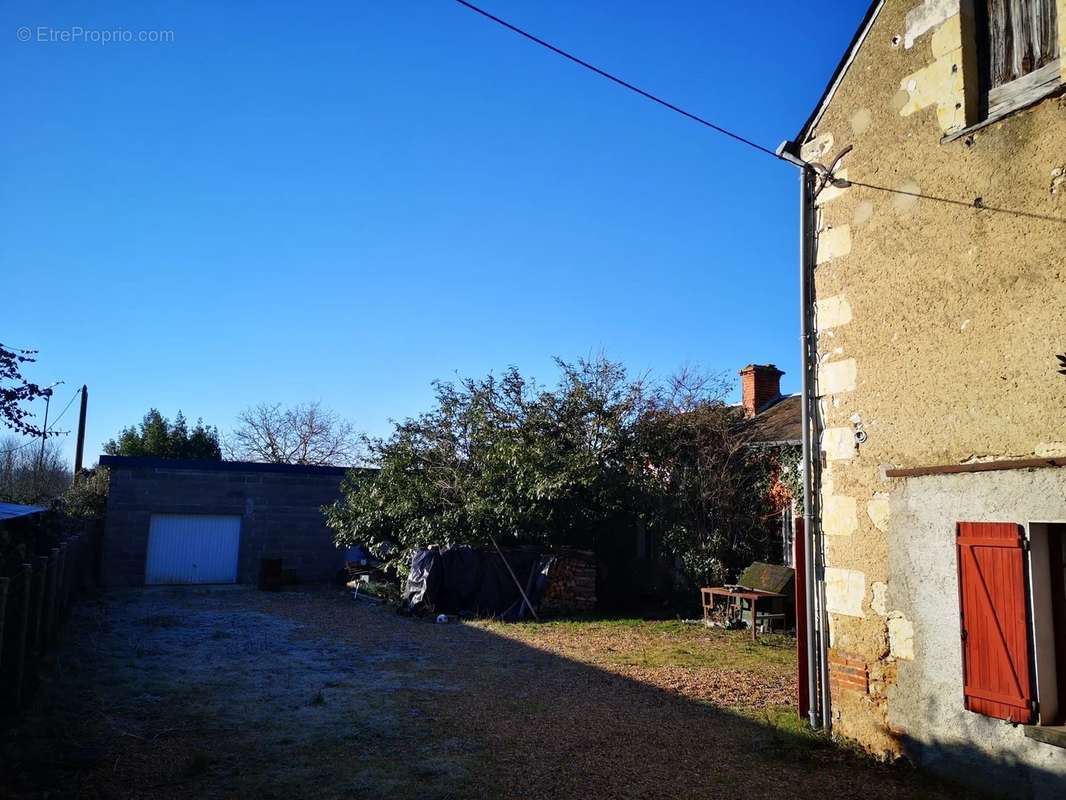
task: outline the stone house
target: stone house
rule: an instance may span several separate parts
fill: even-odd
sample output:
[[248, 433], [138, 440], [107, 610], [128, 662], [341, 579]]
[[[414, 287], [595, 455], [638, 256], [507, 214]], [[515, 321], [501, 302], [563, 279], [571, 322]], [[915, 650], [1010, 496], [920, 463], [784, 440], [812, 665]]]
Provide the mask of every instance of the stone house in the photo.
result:
[[810, 119], [780, 153], [803, 168], [805, 352], [810, 542], [818, 557], [813, 584], [821, 681], [814, 684], [825, 725], [881, 754], [903, 755], [1015, 796], [1066, 796], [1066, 579], [1066, 382], [1056, 356], [1066, 350], [1066, 15], [1066, 0], [883, 0], [873, 3]]

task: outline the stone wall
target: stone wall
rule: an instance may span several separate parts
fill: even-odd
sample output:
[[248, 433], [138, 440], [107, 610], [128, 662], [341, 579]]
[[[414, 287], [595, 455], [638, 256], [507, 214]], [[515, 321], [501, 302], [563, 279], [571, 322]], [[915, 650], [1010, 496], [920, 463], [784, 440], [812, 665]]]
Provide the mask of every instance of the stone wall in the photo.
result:
[[[819, 415], [823, 431], [822, 529], [826, 537], [826, 588], [831, 647], [868, 680], [839, 683], [832, 696], [835, 730], [882, 754], [900, 755], [916, 737], [911, 713], [893, 717], [893, 709], [921, 692], [922, 702], [946, 709], [962, 706], [953, 685], [904, 683], [900, 648], [912, 647], [914, 660], [939, 658], [930, 628], [957, 629], [949, 607], [914, 618], [912, 604], [904, 602], [913, 573], [904, 561], [890, 557], [890, 548], [914, 542], [891, 499], [911, 478], [886, 478], [886, 469], [1066, 455], [1065, 380], [1056, 370], [1066, 323], [1066, 193], [1055, 180], [1066, 172], [1066, 98], [1060, 93], [984, 127], [967, 128], [977, 122], [972, 4], [961, 0], [886, 0], [802, 149], [803, 157], [827, 164], [849, 144], [837, 175], [894, 192], [854, 185], [828, 188], [818, 197], [815, 272]], [[951, 574], [956, 562], [950, 548], [928, 553], [939, 573]], [[1059, 34], [1066, 34], [1066, 0], [1059, 0]], [[987, 742], [978, 731], [964, 745], [980, 750]], [[946, 522], [935, 534], [951, 539], [953, 528]], [[924, 199], [917, 194], [956, 200], [956, 205]], [[961, 476], [952, 486], [964, 487], [974, 476]], [[942, 668], [957, 669], [947, 658]]]
[[331, 530], [326, 527], [321, 507], [339, 498], [344, 469], [250, 464], [178, 462], [103, 457], [100, 462], [110, 470], [110, 488], [102, 558], [102, 580], [106, 586], [135, 586], [144, 584], [150, 516], [154, 513], [203, 514], [232, 514], [242, 516], [238, 565], [238, 583], [256, 582], [259, 558], [281, 558], [286, 573], [303, 582], [331, 581], [343, 564], [343, 553], [334, 547]]

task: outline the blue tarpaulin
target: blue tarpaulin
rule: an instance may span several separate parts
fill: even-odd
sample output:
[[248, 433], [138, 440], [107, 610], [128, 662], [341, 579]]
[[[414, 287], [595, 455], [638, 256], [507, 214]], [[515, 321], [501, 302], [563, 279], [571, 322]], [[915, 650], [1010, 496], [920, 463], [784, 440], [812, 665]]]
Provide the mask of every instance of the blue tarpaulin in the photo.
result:
[[47, 510], [42, 507], [8, 503], [0, 503], [0, 521], [37, 514]]

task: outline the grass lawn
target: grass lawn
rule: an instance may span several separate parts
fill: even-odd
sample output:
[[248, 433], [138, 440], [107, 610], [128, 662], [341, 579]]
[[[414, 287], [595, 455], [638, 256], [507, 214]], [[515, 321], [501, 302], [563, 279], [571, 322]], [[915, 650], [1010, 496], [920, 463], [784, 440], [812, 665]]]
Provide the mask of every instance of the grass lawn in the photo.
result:
[[795, 640], [782, 634], [766, 634], [753, 641], [749, 632], [708, 628], [699, 623], [676, 621], [645, 621], [637, 619], [612, 619], [608, 620], [566, 620], [518, 624], [476, 623], [498, 635], [515, 639], [534, 647], [674, 692], [687, 698], [735, 709], [771, 709], [783, 711], [795, 706], [796, 678]]

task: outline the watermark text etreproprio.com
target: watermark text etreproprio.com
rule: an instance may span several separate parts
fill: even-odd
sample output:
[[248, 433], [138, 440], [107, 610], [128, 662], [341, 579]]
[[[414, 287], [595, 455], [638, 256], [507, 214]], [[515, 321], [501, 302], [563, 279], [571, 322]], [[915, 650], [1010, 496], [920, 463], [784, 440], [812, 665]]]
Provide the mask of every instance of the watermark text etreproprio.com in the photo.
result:
[[110, 44], [137, 43], [171, 43], [175, 41], [175, 34], [173, 30], [133, 30], [122, 28], [88, 28], [81, 26], [58, 27], [46, 26], [19, 26], [16, 31], [16, 37], [19, 42], [38, 43]]

